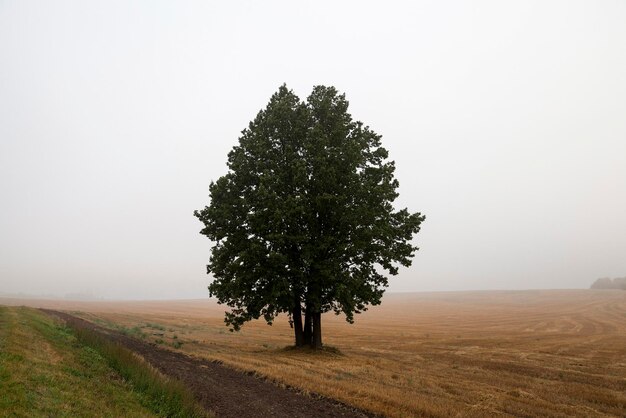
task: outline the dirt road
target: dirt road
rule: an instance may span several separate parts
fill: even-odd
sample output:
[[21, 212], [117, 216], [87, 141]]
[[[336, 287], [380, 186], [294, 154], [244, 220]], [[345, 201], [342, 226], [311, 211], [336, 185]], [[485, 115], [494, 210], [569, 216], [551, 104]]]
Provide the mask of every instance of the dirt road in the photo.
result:
[[352, 418], [373, 416], [335, 401], [314, 395], [310, 396], [288, 388], [283, 388], [263, 379], [235, 370], [205, 359], [190, 357], [180, 353], [167, 350], [104, 328], [66, 313], [47, 309], [41, 309], [47, 313], [57, 317], [77, 328], [87, 328], [95, 331], [139, 354], [154, 367], [164, 374], [182, 381], [189, 387], [201, 404], [221, 418], [240, 418], [287, 417], [291, 418], [308, 417], [341, 417]]

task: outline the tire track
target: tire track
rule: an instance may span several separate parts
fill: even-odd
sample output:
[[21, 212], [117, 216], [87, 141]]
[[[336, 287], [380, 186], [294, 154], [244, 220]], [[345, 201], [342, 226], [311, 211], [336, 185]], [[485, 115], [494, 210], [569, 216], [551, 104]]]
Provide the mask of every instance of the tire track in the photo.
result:
[[375, 416], [333, 400], [316, 395], [307, 395], [287, 387], [280, 387], [268, 381], [243, 372], [228, 368], [218, 363], [204, 359], [191, 357], [178, 352], [170, 351], [104, 328], [66, 313], [47, 309], [41, 309], [48, 314], [54, 316], [75, 327], [94, 331], [140, 355], [149, 363], [163, 374], [177, 379], [186, 384], [205, 408], [213, 412], [220, 418], [254, 418], [277, 417], [302, 418], [315, 417], [325, 418], [338, 417], [354, 418], [373, 417]]

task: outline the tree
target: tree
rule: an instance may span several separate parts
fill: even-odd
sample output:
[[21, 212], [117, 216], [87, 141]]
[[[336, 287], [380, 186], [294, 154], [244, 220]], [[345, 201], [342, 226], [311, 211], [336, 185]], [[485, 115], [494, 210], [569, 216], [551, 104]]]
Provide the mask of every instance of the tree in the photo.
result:
[[398, 197], [394, 162], [388, 160], [388, 153], [381, 145], [381, 137], [360, 122], [352, 121], [345, 96], [332, 87], [316, 86], [305, 103], [283, 85], [242, 133], [239, 142], [228, 155], [228, 173], [209, 185], [210, 205], [193, 213], [205, 226], [200, 232], [214, 242], [207, 270], [215, 278], [209, 287], [210, 294], [231, 308], [224, 321], [237, 331], [245, 322], [262, 317], [270, 324], [281, 312], [289, 315], [297, 346], [309, 345], [322, 348], [321, 314], [330, 311], [344, 314], [351, 324], [355, 315], [380, 302], [388, 281], [384, 273], [397, 275], [399, 265], [410, 266], [417, 247], [410, 243], [425, 218], [419, 213], [411, 213], [406, 209], [394, 211], [393, 202]]
[[613, 282], [611, 278], [599, 278], [592, 284], [590, 288], [593, 289], [612, 289], [613, 287]]
[[591, 285], [590, 289], [619, 289], [626, 290], [626, 277], [621, 278], [613, 278], [615, 279], [607, 278], [599, 278]]

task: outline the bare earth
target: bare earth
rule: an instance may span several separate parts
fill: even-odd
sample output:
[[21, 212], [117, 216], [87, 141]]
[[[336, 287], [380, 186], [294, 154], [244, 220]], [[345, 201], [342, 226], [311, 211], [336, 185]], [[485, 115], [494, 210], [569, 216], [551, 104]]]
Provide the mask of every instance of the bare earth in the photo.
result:
[[121, 344], [140, 355], [149, 363], [163, 374], [177, 379], [185, 383], [204, 407], [220, 418], [239, 418], [290, 417], [298, 418], [313, 417], [329, 417], [364, 418], [372, 416], [328, 399], [317, 396], [307, 396], [294, 390], [280, 387], [261, 379], [201, 358], [194, 358], [181, 353], [162, 349], [153, 345], [101, 327], [69, 314], [53, 310], [43, 309], [48, 314], [59, 318], [77, 328], [87, 328], [95, 331], [113, 341]]
[[73, 311], [76, 315], [109, 326], [121, 325], [145, 333], [146, 339], [173, 350], [209, 360], [216, 360], [244, 371], [253, 371], [274, 381], [341, 401], [359, 408], [390, 417], [433, 416], [497, 416], [626, 417], [626, 292], [617, 290], [539, 290], [535, 291], [505, 291], [387, 294], [382, 305], [356, 317], [355, 325], [346, 324], [343, 318], [328, 314], [323, 321], [324, 343], [339, 349], [339, 354], [298, 353], [284, 348], [292, 343], [292, 333], [285, 318], [279, 318], [271, 328], [260, 321], [245, 325], [241, 333], [230, 333], [223, 324], [223, 308], [212, 301], [107, 302], [32, 301], [0, 299], [0, 304], [21, 304]]

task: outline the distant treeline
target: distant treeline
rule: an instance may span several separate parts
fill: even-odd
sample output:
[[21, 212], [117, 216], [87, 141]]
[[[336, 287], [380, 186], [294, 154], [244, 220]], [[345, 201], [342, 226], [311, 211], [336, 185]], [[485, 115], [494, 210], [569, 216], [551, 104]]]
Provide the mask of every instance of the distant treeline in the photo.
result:
[[619, 289], [626, 290], [626, 277], [621, 278], [613, 278], [615, 279], [607, 278], [599, 278], [591, 285], [591, 289]]

